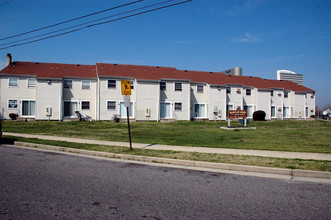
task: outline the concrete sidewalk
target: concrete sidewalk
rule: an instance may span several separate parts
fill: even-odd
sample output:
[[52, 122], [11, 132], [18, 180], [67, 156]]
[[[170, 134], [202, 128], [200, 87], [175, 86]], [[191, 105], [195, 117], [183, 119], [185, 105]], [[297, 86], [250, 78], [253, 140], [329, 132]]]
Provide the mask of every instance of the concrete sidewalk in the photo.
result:
[[[314, 153], [292, 152], [276, 151], [254, 150], [231, 149], [219, 148], [196, 147], [178, 146], [166, 145], [152, 144], [148, 144], [132, 143], [133, 148], [149, 149], [156, 150], [166, 150], [179, 151], [190, 152], [209, 153], [224, 154], [241, 155], [256, 156], [267, 157], [282, 158], [297, 159], [318, 160], [322, 160], [331, 161], [331, 154]], [[69, 142], [77, 143], [94, 144], [101, 145], [116, 146], [129, 147], [129, 143], [122, 142], [118, 142], [95, 140], [84, 139], [63, 137], [40, 135], [24, 134], [17, 133], [3, 132], [3, 135], [30, 138], [34, 138], [46, 140], [64, 141]]]

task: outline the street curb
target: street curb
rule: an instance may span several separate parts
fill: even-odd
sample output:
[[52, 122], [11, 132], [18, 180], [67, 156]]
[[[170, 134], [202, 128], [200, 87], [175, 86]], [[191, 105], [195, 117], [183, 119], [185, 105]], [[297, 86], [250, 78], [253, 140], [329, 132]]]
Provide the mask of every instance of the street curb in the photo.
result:
[[98, 156], [110, 158], [114, 158], [147, 162], [153, 162], [185, 166], [193, 167], [210, 168], [224, 170], [261, 173], [280, 175], [288, 175], [294, 177], [323, 178], [321, 179], [331, 179], [331, 172], [316, 171], [295, 169], [283, 168], [278, 168], [264, 167], [234, 164], [218, 163], [198, 161], [185, 160], [165, 158], [142, 156], [110, 153], [104, 152], [78, 149], [46, 145], [15, 141], [14, 144], [18, 146], [48, 150], [58, 151], [70, 153], [74, 153], [93, 156]]

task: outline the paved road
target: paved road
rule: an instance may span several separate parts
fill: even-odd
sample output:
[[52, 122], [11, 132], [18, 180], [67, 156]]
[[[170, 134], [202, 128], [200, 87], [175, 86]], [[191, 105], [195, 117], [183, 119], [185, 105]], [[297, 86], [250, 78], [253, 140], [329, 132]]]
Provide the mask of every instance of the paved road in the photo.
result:
[[134, 164], [127, 162], [120, 162], [104, 159], [80, 157], [51, 152], [46, 152], [0, 145], [0, 219], [331, 219], [331, 184], [299, 182], [198, 171]]

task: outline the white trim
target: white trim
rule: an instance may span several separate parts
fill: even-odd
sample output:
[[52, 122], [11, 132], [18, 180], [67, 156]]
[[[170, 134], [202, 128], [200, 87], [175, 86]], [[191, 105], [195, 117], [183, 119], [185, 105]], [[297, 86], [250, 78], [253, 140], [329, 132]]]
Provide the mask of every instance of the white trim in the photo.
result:
[[[20, 82], [19, 78], [20, 77], [8, 77], [8, 88], [19, 88], [19, 80]], [[10, 79], [16, 79], [17, 81], [17, 85], [15, 86], [11, 86], [10, 83]]]
[[[27, 78], [27, 88], [35, 88], [37, 85], [37, 79], [35, 78]], [[29, 80], [35, 80], [35, 82], [34, 86], [29, 86]]]
[[[21, 115], [19, 115], [23, 118], [29, 118], [36, 117], [36, 108], [37, 110], [36, 105], [36, 100], [34, 99], [21, 99]], [[34, 101], [35, 104], [34, 115], [23, 115], [23, 103], [24, 101], [28, 101], [29, 102]]]
[[[120, 100], [119, 102], [118, 100], [118, 104], [119, 108], [118, 106], [118, 111], [117, 111], [120, 118], [126, 119], [127, 117], [127, 115], [126, 115], [123, 117], [121, 117], [121, 103], [124, 103], [124, 100]], [[134, 119], [135, 117], [135, 101], [130, 101], [130, 106], [132, 102], [132, 115], [131, 117], [129, 113], [129, 119]]]
[[[7, 101], [7, 109], [10, 110], [18, 110], [19, 109], [18, 105], [19, 107], [19, 102], [17, 98], [8, 98]], [[17, 101], [17, 105], [16, 103], [17, 107], [15, 108], [9, 108], [9, 100], [16, 100]]]
[[[116, 100], [106, 100], [106, 111], [115, 111], [119, 108], [116, 107], [118, 105]], [[108, 109], [108, 102], [115, 102], [115, 108], [116, 109]]]
[[[195, 102], [193, 106], [193, 118], [202, 119], [207, 118], [208, 114], [208, 103], [199, 103]], [[195, 106], [197, 105], [204, 105], [205, 107], [205, 115], [203, 116], [198, 116], [198, 118], [195, 114], [196, 111]]]
[[[80, 107], [81, 111], [84, 111], [91, 110], [91, 101], [89, 100], [81, 100], [80, 103]], [[83, 109], [82, 106], [82, 102], [89, 102], [89, 109]]]
[[[173, 115], [173, 109], [172, 105], [173, 107], [173, 102], [169, 101], [162, 101], [159, 103], [160, 109], [160, 114], [159, 115], [160, 119], [172, 119]], [[164, 104], [169, 103], [170, 105], [170, 116], [169, 117], [161, 118], [161, 103], [166, 103]]]
[[[81, 80], [81, 89], [84, 90], [91, 90], [91, 80]], [[83, 81], [89, 82], [89, 87], [87, 88], [83, 88]]]

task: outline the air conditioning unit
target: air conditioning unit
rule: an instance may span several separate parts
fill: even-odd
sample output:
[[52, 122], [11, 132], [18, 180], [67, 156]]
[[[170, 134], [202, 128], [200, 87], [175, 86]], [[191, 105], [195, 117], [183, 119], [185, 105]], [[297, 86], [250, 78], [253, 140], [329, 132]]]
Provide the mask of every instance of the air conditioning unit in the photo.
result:
[[279, 106], [278, 111], [281, 111], [283, 109], [280, 107]]
[[146, 108], [145, 111], [145, 115], [146, 117], [150, 117], [151, 115], [151, 109], [150, 108]]
[[239, 87], [236, 91], [237, 93], [241, 93], [241, 89]]
[[52, 114], [52, 108], [50, 107], [46, 107], [46, 116], [51, 116]]

